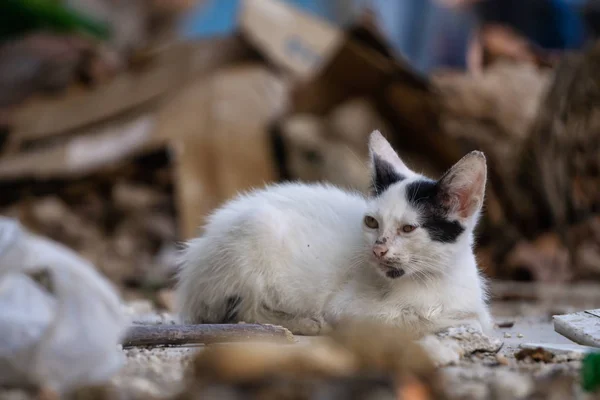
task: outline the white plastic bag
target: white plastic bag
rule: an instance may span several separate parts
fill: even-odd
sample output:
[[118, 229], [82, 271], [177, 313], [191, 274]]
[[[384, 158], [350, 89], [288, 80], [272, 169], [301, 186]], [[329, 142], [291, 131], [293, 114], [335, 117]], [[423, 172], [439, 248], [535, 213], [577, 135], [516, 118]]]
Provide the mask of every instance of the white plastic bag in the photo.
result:
[[[64, 246], [52, 241], [24, 231], [16, 220], [0, 217], [0, 372], [0, 384], [38, 384], [52, 389], [60, 393], [78, 386], [96, 383], [109, 379], [122, 365], [123, 356], [117, 347], [129, 323], [124, 313], [121, 300], [109, 282], [96, 271], [94, 266]], [[50, 291], [28, 274], [41, 270], [46, 271], [50, 281]]]

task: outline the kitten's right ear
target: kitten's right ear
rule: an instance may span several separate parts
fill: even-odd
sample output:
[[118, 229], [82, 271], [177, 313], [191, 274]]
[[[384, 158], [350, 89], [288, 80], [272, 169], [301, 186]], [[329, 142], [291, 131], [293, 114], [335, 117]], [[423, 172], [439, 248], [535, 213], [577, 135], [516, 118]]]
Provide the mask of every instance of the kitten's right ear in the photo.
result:
[[440, 198], [444, 206], [448, 211], [449, 215], [459, 219], [469, 219], [481, 209], [484, 200], [487, 175], [486, 159], [484, 153], [477, 151], [472, 151], [460, 160], [444, 174], [438, 183], [440, 190]]
[[389, 143], [380, 132], [376, 130], [371, 133], [369, 141], [369, 149], [371, 161], [371, 170], [373, 182], [372, 195], [379, 195], [385, 191], [388, 187], [397, 182], [399, 182], [415, 174], [405, 165]]

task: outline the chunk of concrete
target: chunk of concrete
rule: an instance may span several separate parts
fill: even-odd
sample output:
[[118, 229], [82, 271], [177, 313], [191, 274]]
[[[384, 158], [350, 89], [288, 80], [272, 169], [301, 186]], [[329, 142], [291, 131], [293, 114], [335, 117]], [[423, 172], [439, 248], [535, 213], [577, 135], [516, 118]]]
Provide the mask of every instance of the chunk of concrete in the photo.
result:
[[522, 343], [519, 347], [523, 349], [531, 349], [542, 348], [556, 355], [575, 355], [582, 356], [587, 354], [591, 352], [599, 352], [598, 348], [593, 347], [589, 346], [585, 346], [574, 344], [560, 344], [538, 343]]
[[449, 328], [434, 335], [427, 335], [419, 341], [420, 345], [428, 352], [430, 356], [437, 365], [443, 366], [459, 362], [459, 360], [476, 352], [497, 353], [504, 343], [500, 340], [486, 335], [477, 329], [470, 326], [459, 326]]
[[598, 348], [600, 348], [600, 309], [595, 309], [571, 314], [559, 315], [553, 317], [555, 331], [578, 344]]

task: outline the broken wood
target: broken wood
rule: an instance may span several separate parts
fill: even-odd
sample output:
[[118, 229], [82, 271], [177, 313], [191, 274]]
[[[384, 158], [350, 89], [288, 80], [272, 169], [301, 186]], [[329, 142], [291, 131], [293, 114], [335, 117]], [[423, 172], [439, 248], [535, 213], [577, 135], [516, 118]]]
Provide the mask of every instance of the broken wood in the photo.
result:
[[121, 162], [131, 160], [131, 158], [163, 147], [164, 143], [153, 136], [156, 118], [153, 113], [139, 115], [133, 119], [121, 121], [93, 129], [63, 141], [57, 144], [38, 148], [28, 151], [6, 156], [0, 159], [0, 181], [4, 181], [32, 179], [73, 179], [89, 175], [115, 165]]
[[295, 341], [293, 334], [288, 330], [280, 326], [252, 324], [201, 324], [197, 325], [140, 325], [131, 327], [122, 342], [124, 347], [141, 346], [153, 346], [199, 344], [207, 344], [248, 341], [267, 341], [279, 343], [291, 343]]
[[154, 63], [141, 72], [129, 71], [120, 74], [111, 81], [92, 90], [73, 90], [60, 96], [37, 99], [25, 104], [17, 109], [14, 116], [14, 124], [11, 136], [20, 141], [29, 141], [62, 134], [103, 121], [118, 114], [149, 103], [163, 95], [172, 87], [178, 84], [186, 73], [186, 68], [189, 63], [185, 52], [186, 48], [181, 46], [173, 49], [167, 54], [157, 57]]

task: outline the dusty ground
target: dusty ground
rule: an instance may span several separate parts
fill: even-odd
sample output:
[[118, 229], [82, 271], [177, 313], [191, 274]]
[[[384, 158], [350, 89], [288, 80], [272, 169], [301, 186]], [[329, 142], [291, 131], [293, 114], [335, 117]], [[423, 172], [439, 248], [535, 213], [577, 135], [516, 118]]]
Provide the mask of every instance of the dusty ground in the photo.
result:
[[[573, 389], [573, 378], [578, 376], [582, 355], [573, 353], [557, 355], [552, 363], [515, 360], [514, 355], [523, 343], [574, 344], [554, 331], [551, 316], [583, 309], [598, 308], [600, 304], [600, 285], [549, 286], [545, 285], [507, 283], [493, 285], [492, 311], [497, 324], [513, 326], [496, 328], [493, 335], [505, 342], [497, 354], [481, 353], [469, 356], [457, 363], [443, 367], [452, 398], [486, 399], [491, 397], [502, 399], [528, 397], [542, 389], [541, 398], [549, 398], [551, 393], [556, 399], [572, 397], [564, 391]], [[142, 348], [124, 349], [125, 365], [121, 372], [112, 380], [115, 385], [138, 398], [161, 397], [176, 393], [181, 387], [185, 369], [192, 355], [204, 347], [190, 347], [146, 349]], [[130, 308], [134, 315], [144, 315], [137, 317], [138, 322], [153, 323], [170, 323], [169, 315], [156, 315], [148, 304], [140, 303]], [[14, 399], [21, 398], [14, 393], [0, 392], [0, 399]], [[298, 337], [299, 342], [306, 342], [314, 339], [306, 337]]]
[[[515, 398], [531, 394], [544, 379], [552, 377], [551, 381], [558, 385], [557, 375], [567, 378], [578, 375], [581, 356], [576, 354], [560, 354], [553, 363], [540, 363], [529, 361], [518, 361], [513, 357], [523, 343], [575, 344], [554, 332], [551, 315], [600, 307], [600, 285], [576, 285], [568, 287], [544, 285], [508, 283], [494, 285], [492, 309], [496, 322], [500, 324], [514, 322], [514, 326], [495, 329], [494, 336], [505, 342], [498, 354], [478, 354], [468, 357], [457, 364], [443, 367], [451, 386], [453, 397], [462, 398], [485, 399], [493, 394], [501, 398]], [[161, 396], [176, 392], [179, 388], [187, 362], [194, 352], [201, 351], [202, 347], [186, 347], [161, 349], [124, 349], [127, 360], [125, 368], [115, 381], [120, 387], [131, 387], [135, 392]], [[560, 388], [555, 388], [551, 391], [560, 398]], [[308, 341], [312, 338], [298, 337], [300, 342]]]

